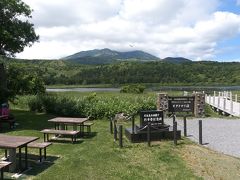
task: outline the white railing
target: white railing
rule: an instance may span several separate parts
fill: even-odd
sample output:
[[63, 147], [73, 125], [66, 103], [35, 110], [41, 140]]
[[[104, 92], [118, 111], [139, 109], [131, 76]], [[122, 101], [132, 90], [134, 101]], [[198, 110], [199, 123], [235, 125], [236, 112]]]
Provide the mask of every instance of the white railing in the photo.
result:
[[232, 92], [227, 91], [219, 92], [218, 93], [218, 94], [214, 91], [213, 95], [206, 95], [206, 100], [205, 98], [206, 103], [207, 103], [221, 111], [222, 111], [234, 116], [240, 116], [240, 101], [239, 103], [237, 94], [233, 95]]

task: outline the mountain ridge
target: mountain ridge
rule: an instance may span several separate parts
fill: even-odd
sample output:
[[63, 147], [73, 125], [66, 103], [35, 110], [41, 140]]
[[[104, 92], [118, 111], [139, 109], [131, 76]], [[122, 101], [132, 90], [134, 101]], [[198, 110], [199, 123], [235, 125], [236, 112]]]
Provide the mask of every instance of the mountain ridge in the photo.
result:
[[177, 63], [190, 62], [191, 60], [185, 58], [179, 57], [175, 58], [173, 57], [169, 57], [162, 59], [159, 58], [149, 53], [140, 50], [136, 50], [123, 52], [113, 50], [106, 48], [102, 49], [96, 49], [85, 51], [81, 51], [63, 58], [61, 59], [77, 63], [84, 64], [107, 64], [122, 61], [133, 61], [133, 60], [142, 62], [155, 61], [163, 61], [173, 63]]

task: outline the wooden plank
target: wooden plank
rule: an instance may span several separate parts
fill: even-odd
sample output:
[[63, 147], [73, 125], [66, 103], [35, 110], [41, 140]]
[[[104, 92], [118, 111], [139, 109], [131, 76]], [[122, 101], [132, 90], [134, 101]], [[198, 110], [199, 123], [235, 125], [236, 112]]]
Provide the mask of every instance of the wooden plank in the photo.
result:
[[53, 144], [50, 142], [32, 142], [27, 145], [27, 146], [31, 148], [41, 148], [42, 149], [47, 147]]
[[69, 135], [75, 135], [81, 132], [79, 131], [75, 131], [65, 130], [61, 130], [49, 129], [45, 129], [41, 131], [40, 132], [48, 134], [54, 134]]
[[1, 161], [0, 164], [0, 169], [1, 169], [10, 165], [11, 164], [13, 163], [11, 162], [5, 161]]
[[38, 139], [40, 138], [38, 137], [34, 137], [22, 136], [18, 136], [6, 135], [0, 134], [0, 148], [17, 148], [22, 147], [29, 143]]

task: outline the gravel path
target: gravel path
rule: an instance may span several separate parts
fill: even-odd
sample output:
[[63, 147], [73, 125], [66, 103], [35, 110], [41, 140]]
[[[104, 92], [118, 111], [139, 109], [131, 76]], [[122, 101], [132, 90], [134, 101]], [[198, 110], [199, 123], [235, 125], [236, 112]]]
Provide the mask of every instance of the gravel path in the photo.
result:
[[[207, 118], [203, 118], [202, 120], [203, 132], [203, 144], [208, 147], [219, 152], [230, 155], [238, 157], [240, 157], [240, 119], [227, 119]], [[190, 119], [188, 120], [187, 121], [187, 132], [188, 138], [198, 143], [198, 120], [200, 119]], [[178, 125], [178, 129], [182, 130], [182, 136], [183, 134], [183, 120], [179, 118], [177, 118]], [[172, 119], [166, 119], [164, 123], [172, 125]]]

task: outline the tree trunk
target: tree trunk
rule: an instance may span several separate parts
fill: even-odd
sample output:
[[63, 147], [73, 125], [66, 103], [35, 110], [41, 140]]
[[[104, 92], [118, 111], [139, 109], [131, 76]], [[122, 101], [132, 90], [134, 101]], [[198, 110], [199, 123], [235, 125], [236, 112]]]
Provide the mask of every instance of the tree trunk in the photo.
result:
[[5, 71], [4, 66], [1, 62], [0, 65], [0, 105], [5, 102], [7, 102], [7, 86], [6, 75]]

